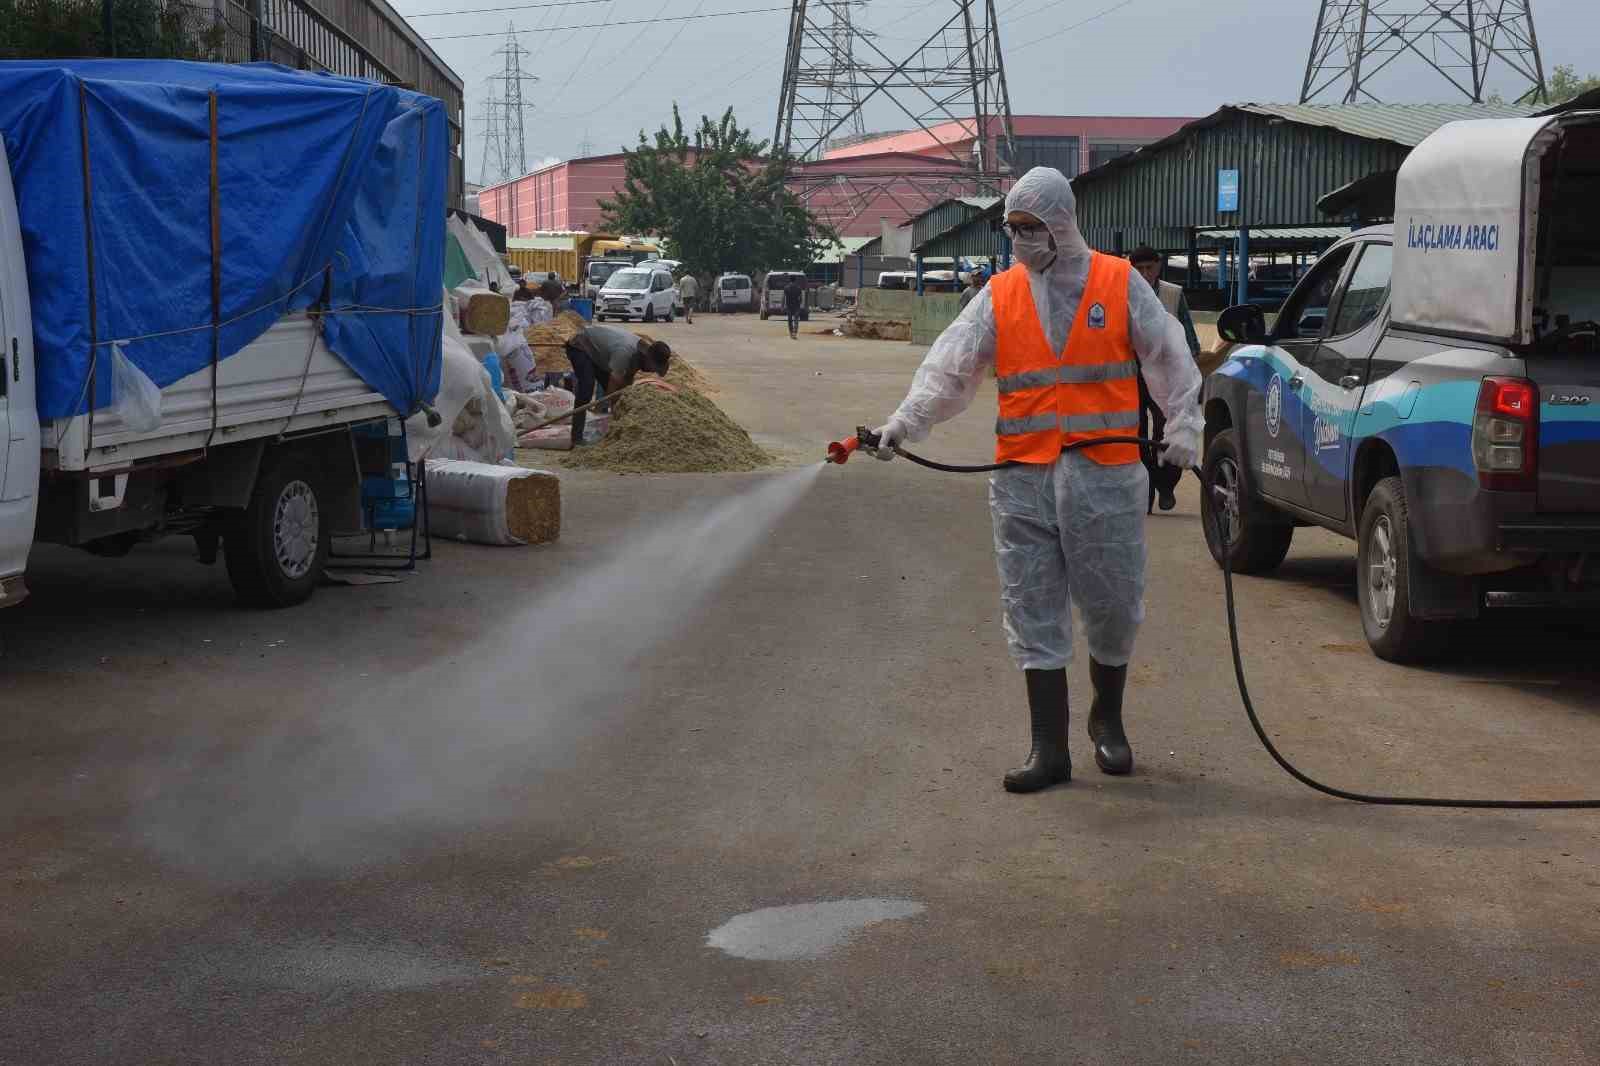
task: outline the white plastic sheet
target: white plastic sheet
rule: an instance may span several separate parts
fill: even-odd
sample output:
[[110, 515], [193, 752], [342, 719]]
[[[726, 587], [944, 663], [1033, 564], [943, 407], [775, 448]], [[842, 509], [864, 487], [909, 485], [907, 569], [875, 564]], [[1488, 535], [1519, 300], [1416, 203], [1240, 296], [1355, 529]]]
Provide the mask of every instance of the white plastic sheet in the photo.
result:
[[126, 356], [121, 343], [112, 343], [113, 375], [113, 414], [129, 429], [138, 433], [150, 433], [158, 429], [162, 421], [162, 396], [160, 388]]

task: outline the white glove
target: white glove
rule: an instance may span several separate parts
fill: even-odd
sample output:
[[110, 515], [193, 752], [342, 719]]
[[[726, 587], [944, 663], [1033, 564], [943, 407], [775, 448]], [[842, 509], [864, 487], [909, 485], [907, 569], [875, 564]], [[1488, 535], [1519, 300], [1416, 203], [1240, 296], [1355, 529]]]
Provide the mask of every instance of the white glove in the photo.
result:
[[879, 460], [890, 461], [896, 456], [895, 448], [904, 442], [906, 435], [905, 429], [896, 421], [892, 419], [887, 423], [874, 431], [880, 438], [880, 443], [873, 453]]
[[1200, 459], [1201, 439], [1201, 431], [1198, 426], [1188, 425], [1175, 429], [1169, 424], [1164, 439], [1165, 447], [1160, 458], [1161, 464], [1187, 470], [1198, 465]]

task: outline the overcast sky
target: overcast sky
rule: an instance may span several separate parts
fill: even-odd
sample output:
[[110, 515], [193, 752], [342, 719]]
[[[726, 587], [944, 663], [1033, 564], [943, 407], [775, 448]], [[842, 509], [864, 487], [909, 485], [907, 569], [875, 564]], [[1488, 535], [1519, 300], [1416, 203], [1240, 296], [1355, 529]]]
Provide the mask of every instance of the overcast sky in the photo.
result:
[[[564, 6], [514, 6], [517, 0], [391, 0], [466, 83], [468, 118], [466, 162], [469, 180], [477, 180], [481, 162], [481, 110], [508, 23], [516, 26], [525, 49], [524, 68], [541, 79], [525, 91], [534, 104], [526, 116], [528, 165], [633, 147], [641, 128], [653, 131], [668, 119], [675, 99], [689, 117], [733, 106], [738, 119], [764, 140], [773, 133], [788, 17], [788, 0], [568, 0]], [[1299, 96], [1318, 0], [1130, 0], [1108, 12], [1120, 0], [998, 0], [1013, 113], [1200, 116], [1229, 101], [1294, 102]], [[1595, 0], [1535, 0], [1534, 13], [1547, 71], [1559, 64], [1574, 64], [1581, 73], [1600, 72]], [[878, 33], [878, 47], [900, 60], [955, 0], [864, 0], [855, 13], [856, 24]], [[1395, 62], [1374, 85], [1385, 101], [1457, 101], [1454, 89], [1418, 59]], [[774, 10], [673, 23], [562, 29], [662, 17], [764, 9]], [[868, 128], [899, 128], [906, 123], [892, 105], [881, 102], [866, 109]], [[1490, 81], [1512, 96], [1521, 91], [1507, 69], [1497, 64]], [[510, 10], [420, 18], [423, 12], [504, 7]], [[438, 39], [467, 33], [491, 36]]]

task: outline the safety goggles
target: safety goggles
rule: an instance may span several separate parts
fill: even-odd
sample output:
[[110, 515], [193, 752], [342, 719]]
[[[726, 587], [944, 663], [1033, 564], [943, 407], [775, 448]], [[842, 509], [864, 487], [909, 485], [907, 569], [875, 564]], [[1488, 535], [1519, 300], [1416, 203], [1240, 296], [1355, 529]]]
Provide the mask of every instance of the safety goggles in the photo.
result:
[[1013, 223], [1007, 220], [1001, 224], [1001, 228], [1007, 236], [1013, 239], [1020, 237], [1031, 237], [1044, 232], [1047, 228], [1043, 222], [1033, 223]]

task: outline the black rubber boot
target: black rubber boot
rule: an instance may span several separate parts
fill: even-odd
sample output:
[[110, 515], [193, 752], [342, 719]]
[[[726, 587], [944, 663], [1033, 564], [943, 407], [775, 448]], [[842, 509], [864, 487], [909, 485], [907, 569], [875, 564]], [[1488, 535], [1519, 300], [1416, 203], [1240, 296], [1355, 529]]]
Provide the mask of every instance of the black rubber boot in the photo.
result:
[[1094, 694], [1088, 725], [1089, 736], [1094, 743], [1095, 761], [1100, 770], [1106, 774], [1121, 775], [1130, 773], [1133, 765], [1133, 756], [1122, 724], [1122, 707], [1128, 666], [1110, 667], [1091, 660], [1090, 671]]
[[1071, 779], [1071, 769], [1067, 738], [1068, 702], [1066, 669], [1054, 670], [1026, 670], [1025, 675], [1030, 709], [1032, 744], [1029, 756], [1022, 766], [1008, 771], [1003, 778], [1006, 791], [1017, 793], [1034, 792]]

